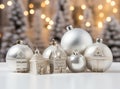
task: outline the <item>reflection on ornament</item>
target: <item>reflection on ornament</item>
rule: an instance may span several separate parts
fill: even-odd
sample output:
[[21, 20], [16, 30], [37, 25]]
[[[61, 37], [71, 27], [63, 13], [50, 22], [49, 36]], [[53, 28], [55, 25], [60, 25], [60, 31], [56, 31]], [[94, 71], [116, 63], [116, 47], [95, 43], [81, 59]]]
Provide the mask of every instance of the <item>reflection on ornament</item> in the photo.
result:
[[67, 29], [68, 30], [63, 36], [61, 40], [61, 44], [62, 48], [66, 51], [68, 55], [71, 55], [74, 49], [75, 51], [76, 49], [81, 52], [85, 52], [84, 51], [86, 48], [87, 47], [92, 44], [92, 39], [88, 32], [85, 31], [85, 30], [78, 28], [72, 28], [72, 26], [68, 26]]
[[113, 58], [111, 50], [104, 44], [102, 43], [102, 39], [100, 39], [98, 38], [96, 42], [97, 43], [95, 43], [87, 48], [85, 51], [84, 55], [87, 61], [87, 67], [92, 71], [97, 72], [101, 72], [105, 71], [111, 66]]

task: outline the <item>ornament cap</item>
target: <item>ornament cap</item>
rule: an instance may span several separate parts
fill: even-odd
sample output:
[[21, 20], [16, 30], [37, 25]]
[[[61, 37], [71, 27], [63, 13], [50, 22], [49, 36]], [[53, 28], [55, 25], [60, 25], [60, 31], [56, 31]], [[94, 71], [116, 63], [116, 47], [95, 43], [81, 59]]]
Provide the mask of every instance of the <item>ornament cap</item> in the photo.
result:
[[36, 49], [35, 52], [35, 54], [39, 54], [40, 53], [38, 49]]
[[98, 43], [102, 43], [103, 41], [103, 39], [99, 38], [97, 38], [96, 41]]
[[67, 26], [66, 28], [68, 31], [73, 29], [73, 26], [71, 25]]
[[16, 43], [17, 44], [23, 44], [25, 43], [21, 40], [17, 40]]
[[52, 39], [52, 42], [51, 40], [50, 45], [56, 45], [58, 43], [54, 40], [56, 39]]
[[78, 50], [74, 50], [73, 53], [74, 55], [78, 55], [79, 53], [79, 51]]

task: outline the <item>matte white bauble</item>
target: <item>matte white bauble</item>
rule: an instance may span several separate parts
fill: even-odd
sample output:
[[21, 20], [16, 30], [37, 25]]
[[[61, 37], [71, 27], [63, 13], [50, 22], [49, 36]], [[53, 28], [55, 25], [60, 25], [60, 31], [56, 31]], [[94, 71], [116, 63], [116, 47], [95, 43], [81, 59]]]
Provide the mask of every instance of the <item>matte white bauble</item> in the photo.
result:
[[87, 47], [93, 43], [92, 39], [88, 32], [87, 32], [84, 30], [80, 28], [72, 28], [72, 26], [68, 26], [67, 29], [68, 30], [63, 36], [61, 40], [61, 44], [62, 48], [66, 51], [68, 55], [72, 54], [73, 50], [77, 50], [76, 49], [80, 51], [81, 52], [83, 52]]
[[91, 71], [98, 72], [103, 72], [107, 70], [111, 65], [113, 60], [113, 56], [111, 51], [108, 47], [108, 46], [102, 43], [102, 39], [99, 39], [99, 38], [95, 41], [97, 42], [87, 48], [85, 51], [84, 55], [86, 60], [87, 60], [87, 66]]
[[33, 55], [33, 53], [31, 49], [32, 48], [27, 47], [29, 46], [22, 43], [24, 42], [20, 41], [19, 40], [18, 44], [15, 45], [10, 48], [7, 53], [6, 57], [6, 61], [8, 65], [9, 69], [9, 70], [13, 71], [17, 71], [16, 70], [17, 63], [16, 63], [18, 59], [19, 59], [23, 60], [21, 59], [29, 61]]

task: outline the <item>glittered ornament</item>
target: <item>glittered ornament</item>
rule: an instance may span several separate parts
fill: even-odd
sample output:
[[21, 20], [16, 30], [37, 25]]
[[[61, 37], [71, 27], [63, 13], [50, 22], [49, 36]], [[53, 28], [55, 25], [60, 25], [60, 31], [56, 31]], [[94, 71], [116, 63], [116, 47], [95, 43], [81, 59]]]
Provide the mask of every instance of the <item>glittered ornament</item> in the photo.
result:
[[67, 65], [69, 69], [73, 72], [80, 72], [85, 71], [86, 67], [86, 61], [84, 57], [83, 55], [82, 57], [81, 53], [80, 55], [78, 51], [74, 51], [72, 55], [67, 59]]
[[72, 28], [72, 26], [68, 26], [67, 29], [68, 30], [63, 36], [61, 40], [61, 44], [62, 48], [66, 51], [68, 55], [72, 54], [73, 50], [77, 50], [76, 49], [80, 51], [81, 52], [83, 52], [88, 46], [92, 44], [92, 39], [88, 32], [87, 32], [84, 30], [80, 28]]
[[8, 65], [10, 71], [23, 72], [28, 72], [29, 70], [29, 63], [28, 63], [31, 58], [33, 54], [32, 50], [30, 49], [32, 48], [30, 48], [26, 45], [22, 42], [24, 41], [18, 41], [16, 45], [12, 46], [8, 51], [6, 57], [6, 62]]
[[35, 53], [31, 59], [30, 62], [30, 73], [35, 74], [47, 74], [48, 72], [49, 64], [48, 60], [45, 60], [40, 53], [38, 49], [37, 50], [36, 48]]
[[98, 72], [103, 72], [107, 70], [111, 65], [113, 60], [113, 56], [111, 51], [108, 47], [108, 46], [102, 43], [102, 39], [97, 38], [96, 43], [95, 43], [87, 48], [84, 54], [85, 57], [87, 61], [87, 66], [91, 71]]
[[49, 58], [50, 62], [50, 73], [65, 73], [66, 71], [66, 65], [67, 55], [61, 47], [55, 42], [57, 44], [54, 44], [54, 50], [52, 50]]

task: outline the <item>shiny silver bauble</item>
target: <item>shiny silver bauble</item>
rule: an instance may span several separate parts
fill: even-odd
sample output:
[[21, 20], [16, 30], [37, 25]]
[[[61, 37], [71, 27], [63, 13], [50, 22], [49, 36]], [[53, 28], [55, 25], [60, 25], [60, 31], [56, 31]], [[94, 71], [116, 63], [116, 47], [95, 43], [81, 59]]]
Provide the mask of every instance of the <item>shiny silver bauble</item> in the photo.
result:
[[51, 52], [56, 48], [52, 45], [49, 46], [49, 47], [44, 50], [43, 54], [43, 58], [49, 59]]
[[102, 43], [102, 39], [100, 39], [98, 38], [96, 42], [97, 43], [95, 43], [87, 48], [84, 54], [85, 58], [87, 61], [87, 66], [91, 71], [98, 72], [103, 72], [107, 70], [111, 65], [113, 60], [113, 56], [111, 51], [106, 45]]
[[62, 48], [66, 51], [68, 55], [72, 54], [73, 50], [77, 50], [76, 49], [80, 51], [81, 52], [83, 52], [86, 48], [87, 47], [93, 43], [92, 40], [91, 35], [90, 37], [89, 33], [84, 30], [80, 28], [74, 28], [74, 29], [70, 26], [67, 27], [68, 30], [63, 36], [61, 40], [61, 44]]
[[56, 50], [56, 47], [57, 43], [53, 38], [50, 44], [50, 46], [49, 46], [44, 50], [43, 54], [43, 58], [49, 59], [50, 55], [52, 52], [52, 51]]
[[67, 60], [67, 65], [69, 69], [73, 72], [80, 72], [85, 71], [86, 65], [86, 61], [84, 57], [85, 56], [80, 55], [82, 54], [75, 53], [71, 55]]
[[16, 60], [19, 59], [25, 59], [29, 61], [33, 55], [33, 53], [31, 49], [32, 48], [29, 48], [26, 44], [25, 46], [21, 40], [19, 43], [11, 47], [8, 51], [6, 57], [6, 63], [8, 64], [9, 70], [14, 71], [16, 71]]

